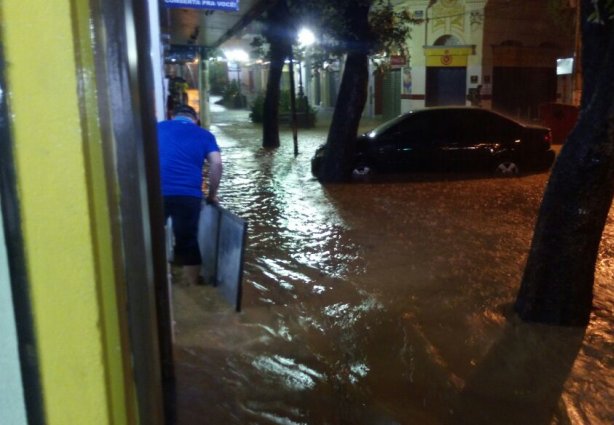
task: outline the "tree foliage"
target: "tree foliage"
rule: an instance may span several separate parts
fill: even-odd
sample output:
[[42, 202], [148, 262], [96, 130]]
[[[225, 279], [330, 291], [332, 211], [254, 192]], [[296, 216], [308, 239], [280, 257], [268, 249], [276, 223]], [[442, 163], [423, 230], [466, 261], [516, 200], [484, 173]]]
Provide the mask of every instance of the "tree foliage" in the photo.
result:
[[[423, 21], [412, 17], [407, 10], [395, 11], [390, 2], [383, 0], [340, 0], [333, 2], [326, 0], [288, 0], [290, 18], [286, 23], [286, 29], [273, 29], [267, 14], [262, 21], [264, 28], [264, 34], [253, 39], [250, 44], [252, 48], [251, 57], [270, 59], [270, 42], [278, 34], [289, 38], [293, 46], [296, 57], [303, 59], [307, 54], [314, 67], [321, 69], [324, 63], [340, 59], [350, 51], [361, 50], [370, 55], [380, 55], [385, 58], [393, 54], [407, 54], [406, 42], [410, 35], [412, 26]], [[369, 34], [359, 34], [350, 22], [349, 12], [362, 4], [367, 5], [369, 9]], [[307, 50], [299, 45], [295, 35], [298, 29], [302, 26], [318, 30], [318, 42]]]
[[411, 33], [411, 29], [413, 25], [421, 23], [422, 20], [414, 18], [408, 10], [404, 9], [396, 12], [390, 2], [384, 2], [381, 0], [376, 3], [375, 8], [371, 11], [370, 24], [371, 28], [376, 29], [374, 33], [373, 53], [384, 53], [388, 55], [395, 54], [408, 54], [406, 43]]
[[588, 21], [599, 24], [604, 24], [608, 21], [614, 20], [614, 0], [592, 0], [593, 9], [588, 17]]
[[[394, 54], [407, 54], [406, 42], [410, 35], [412, 26], [423, 21], [413, 18], [407, 10], [395, 10], [389, 1], [381, 0], [340, 0], [333, 2], [325, 0], [291, 0], [291, 7], [300, 18], [296, 24], [318, 29], [318, 43], [311, 48], [309, 54], [314, 67], [321, 68], [325, 62], [329, 63], [342, 57], [348, 53], [360, 51], [370, 56], [376, 56], [387, 58]], [[363, 7], [368, 9], [368, 26], [365, 31], [353, 24], [352, 14]], [[377, 65], [387, 62], [379, 60]]]

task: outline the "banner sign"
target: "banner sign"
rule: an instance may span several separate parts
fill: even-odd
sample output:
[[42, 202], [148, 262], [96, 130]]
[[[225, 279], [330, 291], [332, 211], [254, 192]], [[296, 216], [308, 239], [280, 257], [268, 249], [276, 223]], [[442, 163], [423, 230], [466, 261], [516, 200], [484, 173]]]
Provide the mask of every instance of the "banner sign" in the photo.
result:
[[405, 56], [399, 55], [391, 55], [390, 60], [390, 64], [392, 68], [399, 68], [403, 66], [407, 65], [407, 59]]
[[165, 6], [169, 8], [181, 8], [204, 9], [212, 10], [235, 11], [239, 11], [239, 0], [164, 0]]

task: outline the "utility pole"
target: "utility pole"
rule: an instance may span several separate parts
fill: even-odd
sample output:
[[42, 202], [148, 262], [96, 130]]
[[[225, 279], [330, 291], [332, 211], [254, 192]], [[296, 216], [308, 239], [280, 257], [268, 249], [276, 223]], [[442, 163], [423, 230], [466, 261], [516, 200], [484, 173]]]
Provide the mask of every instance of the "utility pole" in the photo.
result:
[[290, 92], [291, 119], [293, 136], [294, 148], [294, 156], [298, 156], [298, 130], [296, 109], [295, 92], [294, 69], [293, 63], [294, 57], [292, 48], [290, 52], [289, 63]]
[[209, 98], [209, 91], [208, 74], [209, 70], [208, 57], [206, 48], [201, 46], [199, 49], [198, 77], [199, 91], [199, 114], [202, 127], [209, 128], [211, 124]]
[[572, 81], [573, 88], [572, 95], [572, 104], [576, 106], [580, 105], [583, 81], [581, 49], [582, 45], [581, 36], [581, 8], [578, 0], [569, 0], [570, 7], [575, 7], [576, 11], [575, 28], [575, 40]]

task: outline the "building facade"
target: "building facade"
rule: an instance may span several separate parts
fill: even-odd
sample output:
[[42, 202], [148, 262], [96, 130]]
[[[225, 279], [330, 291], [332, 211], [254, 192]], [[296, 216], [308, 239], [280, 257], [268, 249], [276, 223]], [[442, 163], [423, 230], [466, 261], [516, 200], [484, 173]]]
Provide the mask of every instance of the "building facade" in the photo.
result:
[[401, 84], [400, 107], [402, 111], [428, 106], [459, 104], [477, 104], [523, 118], [536, 118], [540, 104], [564, 100], [561, 86], [557, 82], [557, 58], [573, 57], [575, 28], [564, 25], [562, 19], [552, 14], [547, 1], [539, 0], [407, 0], [397, 2], [396, 7], [408, 9], [414, 17], [423, 20], [421, 24], [415, 25], [408, 43], [409, 60], [406, 66], [390, 72], [399, 74], [395, 79]]
[[[541, 105], [557, 102], [573, 103], [573, 77], [569, 74], [561, 75], [561, 60], [571, 61], [575, 52], [575, 22], [569, 22], [569, 16], [557, 16], [548, 0], [398, 0], [394, 4], [395, 8], [409, 11], [413, 17], [422, 21], [412, 26], [411, 37], [407, 41], [407, 57], [394, 57], [388, 71], [381, 73], [371, 66], [368, 97], [364, 112], [365, 116], [389, 119], [403, 112], [423, 107], [447, 105], [476, 105], [497, 110], [522, 119], [537, 119]], [[294, 64], [296, 90], [300, 84], [311, 103], [324, 113], [334, 108], [343, 70], [343, 61], [336, 61], [317, 71], [312, 70], [308, 53], [303, 61]], [[242, 84], [249, 96], [253, 97], [266, 89], [267, 64], [253, 63], [246, 66]], [[284, 82], [288, 82], [288, 67], [284, 67]]]

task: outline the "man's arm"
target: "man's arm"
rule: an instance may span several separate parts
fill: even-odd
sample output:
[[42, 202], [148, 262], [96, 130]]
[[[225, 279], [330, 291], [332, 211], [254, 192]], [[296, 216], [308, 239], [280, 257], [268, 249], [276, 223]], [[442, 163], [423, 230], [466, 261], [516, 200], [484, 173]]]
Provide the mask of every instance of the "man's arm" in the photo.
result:
[[208, 154], [206, 158], [209, 166], [209, 179], [207, 199], [207, 202], [218, 203], [217, 193], [222, 174], [223, 167], [222, 162], [221, 155], [219, 151], [213, 151]]

